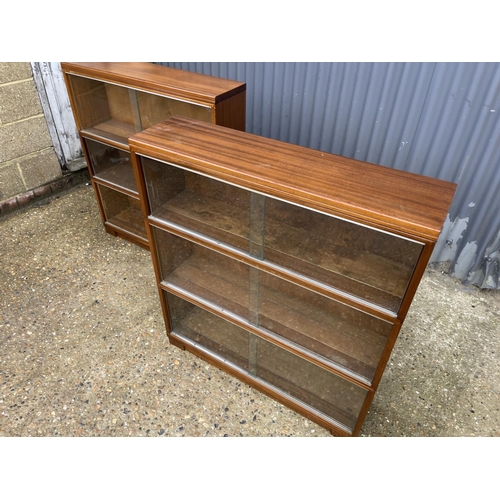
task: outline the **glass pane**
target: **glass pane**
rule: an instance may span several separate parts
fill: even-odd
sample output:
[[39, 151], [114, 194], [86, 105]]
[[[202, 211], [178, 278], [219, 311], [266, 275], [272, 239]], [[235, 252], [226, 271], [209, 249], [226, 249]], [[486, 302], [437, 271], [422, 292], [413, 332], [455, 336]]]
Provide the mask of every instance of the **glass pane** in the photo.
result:
[[106, 221], [119, 228], [147, 239], [147, 236], [139, 200], [136, 199], [114, 190], [101, 185], [97, 185], [100, 194], [105, 214]]
[[393, 327], [392, 323], [380, 319], [269, 274], [261, 271], [260, 276], [258, 322], [259, 326], [275, 333], [343, 368], [365, 378], [369, 384], [372, 380], [386, 344]]
[[377, 318], [257, 269], [152, 226], [157, 255], [159, 259], [161, 276], [163, 282], [195, 297], [211, 307], [239, 316], [241, 320], [262, 328], [263, 332], [269, 331], [334, 364], [364, 378], [370, 384], [393, 326], [390, 322]]
[[127, 140], [131, 135], [176, 115], [184, 116], [207, 122], [212, 122], [212, 108], [185, 102], [104, 82], [74, 75], [68, 75], [69, 81], [75, 101], [76, 111], [82, 130], [127, 145]]
[[140, 130], [138, 127], [137, 118], [134, 114], [130, 93], [135, 92], [126, 88], [111, 84], [73, 75], [68, 75], [76, 107], [76, 112], [82, 129], [92, 133], [127, 145], [127, 140], [129, 136]]
[[366, 390], [291, 353], [264, 340], [259, 338], [258, 343], [257, 368], [257, 377], [269, 383], [340, 423], [352, 431], [355, 426], [367, 393]]
[[214, 308], [225, 310], [237, 315], [246, 320], [249, 314], [249, 267], [237, 261], [171, 234], [156, 227], [152, 227], [157, 254], [160, 262], [160, 270], [163, 282], [177, 287], [211, 304]]
[[[167, 298], [171, 327], [174, 334], [196, 343], [220, 357], [251, 373], [250, 364], [256, 363], [256, 377], [277, 388], [343, 425], [352, 431], [355, 425], [366, 396], [366, 390], [291, 353], [251, 334], [229, 322], [170, 293], [164, 292]], [[249, 337], [257, 342], [256, 349], [250, 349]], [[253, 353], [257, 356], [255, 361], [250, 359]]]
[[95, 177], [113, 184], [127, 189], [136, 194], [138, 194], [137, 186], [131, 161], [130, 154], [126, 151], [89, 139], [84, 139], [90, 158], [92, 170]]
[[212, 119], [212, 112], [211, 108], [195, 104], [138, 91], [137, 96], [139, 111], [141, 119], [142, 128], [146, 129], [173, 116], [178, 115], [183, 116], [210, 123]]
[[198, 175], [170, 165], [146, 158], [141, 159], [149, 199], [151, 212], [154, 217], [175, 224], [199, 234], [248, 252], [249, 248], [249, 217], [250, 193], [242, 189]]
[[397, 313], [422, 248], [421, 244], [367, 228], [362, 226], [269, 198], [266, 202], [265, 237], [264, 259], [284, 267], [332, 287], [343, 291]]
[[248, 371], [249, 334], [244, 330], [170, 293], [164, 292], [166, 294], [172, 331], [179, 336], [190, 340], [209, 350], [217, 355], [243, 369]]

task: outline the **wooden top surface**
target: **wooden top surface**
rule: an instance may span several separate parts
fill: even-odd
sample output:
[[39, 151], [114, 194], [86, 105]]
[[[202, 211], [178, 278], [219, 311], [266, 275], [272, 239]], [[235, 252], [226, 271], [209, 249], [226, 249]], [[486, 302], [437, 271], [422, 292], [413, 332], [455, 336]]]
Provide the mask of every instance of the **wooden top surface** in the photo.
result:
[[282, 199], [397, 233], [434, 242], [440, 233], [456, 188], [453, 183], [363, 162], [307, 148], [177, 116], [130, 137], [129, 142], [132, 151], [161, 160], [168, 161], [217, 178]]
[[246, 89], [246, 83], [185, 71], [145, 62], [63, 62], [61, 65], [63, 72], [93, 78], [100, 79], [153, 92], [164, 94], [181, 99], [195, 100], [209, 104], [214, 104]]

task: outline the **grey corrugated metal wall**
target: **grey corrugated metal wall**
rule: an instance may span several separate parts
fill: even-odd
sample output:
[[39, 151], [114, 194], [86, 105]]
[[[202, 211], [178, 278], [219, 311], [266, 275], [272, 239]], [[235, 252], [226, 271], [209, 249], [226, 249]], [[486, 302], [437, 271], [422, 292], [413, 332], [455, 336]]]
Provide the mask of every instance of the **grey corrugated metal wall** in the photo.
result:
[[456, 182], [458, 188], [440, 239], [432, 257], [433, 262], [450, 262], [449, 272], [464, 282], [476, 284], [484, 288], [500, 288], [500, 63], [220, 63], [196, 63], [164, 62], [159, 64], [240, 81], [247, 82], [247, 131], [256, 134], [348, 157]]

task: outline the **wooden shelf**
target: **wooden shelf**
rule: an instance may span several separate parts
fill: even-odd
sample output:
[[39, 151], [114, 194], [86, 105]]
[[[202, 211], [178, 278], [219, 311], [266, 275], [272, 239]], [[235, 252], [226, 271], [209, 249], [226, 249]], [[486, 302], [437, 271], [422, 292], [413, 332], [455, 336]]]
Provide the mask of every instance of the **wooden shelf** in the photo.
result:
[[138, 199], [139, 196], [134, 174], [133, 167], [130, 162], [123, 162], [123, 163], [112, 165], [94, 174], [95, 179], [102, 182], [111, 187], [120, 188], [131, 194], [135, 195]]
[[141, 226], [142, 219], [139, 218], [140, 212], [132, 206], [122, 211], [112, 217], [108, 218], [106, 222], [112, 224], [116, 230], [122, 229], [128, 232], [136, 235], [143, 238], [143, 239], [147, 239], [147, 235], [143, 224]]
[[134, 198], [114, 189], [96, 183], [97, 190], [102, 201], [102, 205], [105, 219], [105, 223], [113, 224], [115, 230], [123, 230], [136, 235], [147, 240], [147, 235], [140, 206], [139, 200]]
[[139, 131], [133, 125], [124, 123], [117, 120], [111, 119], [82, 130], [87, 135], [97, 138], [102, 138], [119, 144], [128, 150], [128, 138]]
[[[202, 309], [196, 307], [169, 293], [173, 322], [175, 323], [174, 330], [176, 334], [199, 344], [216, 355], [246, 371], [249, 371], [249, 337], [247, 332], [233, 325]], [[178, 309], [182, 309], [182, 315], [178, 315]]]

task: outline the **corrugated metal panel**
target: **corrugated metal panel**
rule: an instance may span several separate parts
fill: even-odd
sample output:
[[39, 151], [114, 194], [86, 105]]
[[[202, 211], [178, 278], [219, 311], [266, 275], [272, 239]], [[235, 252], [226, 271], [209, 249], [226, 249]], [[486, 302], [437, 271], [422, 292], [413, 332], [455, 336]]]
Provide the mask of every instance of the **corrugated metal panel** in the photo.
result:
[[247, 131], [252, 133], [357, 159], [456, 182], [458, 189], [442, 234], [431, 259], [450, 263], [450, 272], [467, 283], [473, 283], [486, 288], [500, 288], [500, 63], [194, 63], [165, 62], [161, 64], [191, 71], [247, 82]]

